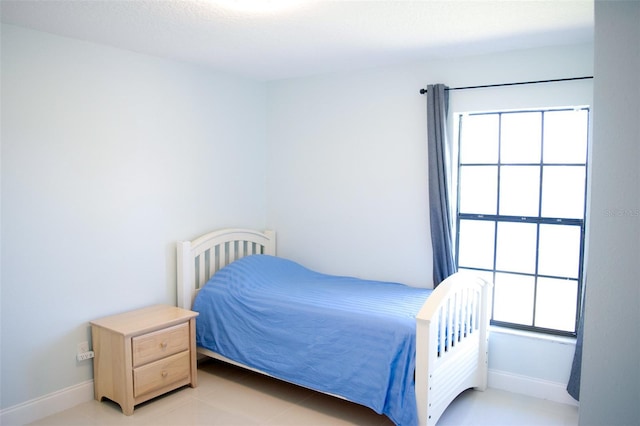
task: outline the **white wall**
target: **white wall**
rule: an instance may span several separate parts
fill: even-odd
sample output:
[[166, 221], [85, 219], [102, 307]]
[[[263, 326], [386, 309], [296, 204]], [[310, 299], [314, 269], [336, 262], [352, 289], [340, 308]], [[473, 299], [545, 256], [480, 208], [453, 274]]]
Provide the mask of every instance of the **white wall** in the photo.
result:
[[421, 195], [427, 193], [425, 125], [423, 99], [417, 92], [424, 81], [399, 81], [396, 71], [374, 71], [361, 73], [332, 75], [314, 78], [282, 81], [270, 85], [268, 95], [268, 224], [279, 232], [279, 254], [302, 262], [309, 267], [333, 273], [401, 281], [417, 285], [429, 283], [431, 253], [428, 229], [428, 200]]
[[591, 201], [591, 237], [586, 300], [580, 415], [580, 425], [627, 425], [638, 424], [640, 416], [640, 334], [638, 327], [640, 320], [640, 175], [638, 167], [640, 160], [640, 19], [640, 3], [635, 1], [595, 1], [595, 55], [594, 124]]
[[89, 340], [88, 320], [150, 304], [175, 302], [175, 240], [188, 239], [220, 226], [265, 227], [265, 84], [220, 74], [201, 68], [24, 29], [4, 24], [2, 28], [2, 370], [2, 409], [92, 379], [91, 361], [76, 362], [76, 343]]
[[[417, 286], [432, 286], [432, 266], [428, 218], [426, 151], [426, 100], [418, 91], [427, 84], [442, 82], [452, 87], [471, 85], [592, 75], [592, 45], [524, 51], [436, 61], [406, 66], [351, 73], [332, 74], [270, 83], [268, 91], [268, 224], [279, 231], [279, 253], [304, 262], [312, 267], [334, 273], [400, 281]], [[521, 87], [450, 92], [450, 111], [468, 111], [582, 104], [592, 104], [592, 81], [587, 81]]]
[[[279, 254], [318, 270], [367, 278], [398, 281], [417, 286], [432, 286], [432, 264], [428, 218], [426, 127], [426, 100], [418, 91], [430, 83], [444, 83], [452, 87], [593, 75], [593, 51], [591, 45], [530, 50], [474, 57], [450, 59], [368, 71], [335, 74], [273, 82], [268, 85], [268, 226], [279, 231]], [[574, 348], [572, 342], [543, 340], [521, 335], [496, 334], [491, 340], [490, 369], [513, 378], [523, 376], [562, 384], [561, 391], [568, 380]], [[592, 100], [592, 80], [569, 83], [450, 92], [450, 111], [466, 111], [568, 105], [590, 105]]]
[[[456, 86], [592, 74], [592, 46], [541, 49], [480, 57], [452, 59], [367, 71], [326, 75], [263, 84], [179, 63], [4, 25], [2, 38], [2, 407], [9, 407], [92, 378], [90, 364], [75, 362], [76, 343], [89, 338], [88, 321], [97, 317], [157, 302], [173, 303], [175, 276], [174, 240], [191, 238], [211, 229], [226, 226], [271, 227], [279, 232], [279, 253], [322, 271], [429, 286], [431, 282], [431, 254], [428, 224], [425, 99], [417, 92], [428, 83], [441, 82]], [[519, 336], [497, 336], [492, 339], [490, 369], [552, 381], [567, 381], [572, 348]], [[575, 83], [554, 89], [521, 92], [452, 93], [452, 110], [498, 108], [487, 99], [514, 106], [525, 96], [530, 104], [548, 105], [559, 92], [564, 96], [590, 97], [590, 84]], [[512, 353], [524, 359], [514, 366]]]

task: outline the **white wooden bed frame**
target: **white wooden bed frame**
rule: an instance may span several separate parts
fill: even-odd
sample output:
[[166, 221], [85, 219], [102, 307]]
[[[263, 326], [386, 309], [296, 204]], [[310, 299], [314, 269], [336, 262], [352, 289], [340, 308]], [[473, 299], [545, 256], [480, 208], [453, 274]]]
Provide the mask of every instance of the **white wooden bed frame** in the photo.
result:
[[[428, 298], [416, 317], [416, 357], [415, 390], [420, 426], [434, 426], [447, 407], [462, 391], [471, 388], [484, 391], [487, 387], [489, 311], [491, 306], [492, 284], [472, 275], [461, 273], [456, 273], [441, 283]], [[197, 292], [215, 272], [237, 259], [252, 254], [276, 255], [276, 237], [273, 231], [263, 232], [245, 229], [222, 229], [202, 236], [192, 241], [180, 241], [177, 245], [177, 288], [178, 306], [189, 309]], [[199, 346], [198, 353], [264, 374], [265, 373], [232, 360]]]

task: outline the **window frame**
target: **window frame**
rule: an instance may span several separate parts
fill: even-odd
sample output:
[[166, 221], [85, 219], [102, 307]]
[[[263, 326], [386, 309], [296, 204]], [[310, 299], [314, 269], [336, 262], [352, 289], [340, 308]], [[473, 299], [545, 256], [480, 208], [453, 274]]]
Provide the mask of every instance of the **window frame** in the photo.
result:
[[[486, 273], [490, 273], [494, 280], [497, 273], [506, 273], [534, 277], [534, 287], [531, 325], [494, 320], [495, 302], [491, 314], [491, 325], [560, 336], [576, 337], [583, 303], [585, 261], [587, 202], [589, 183], [589, 157], [591, 109], [588, 105], [574, 107], [555, 107], [531, 109], [502, 110], [466, 113], [456, 113], [455, 155], [457, 166], [455, 172], [456, 180], [454, 186], [456, 191], [455, 220], [455, 256], [456, 268]], [[563, 225], [579, 227], [580, 232], [579, 263], [577, 282], [576, 312], [573, 331], [569, 331], [536, 326], [536, 312], [538, 284], [538, 278], [567, 279], [576, 280], [576, 277], [565, 277], [554, 275], [538, 274], [538, 266], [541, 225]], [[584, 163], [544, 163], [544, 117], [546, 112], [556, 112], [559, 111], [586, 111], [586, 150]], [[552, 217], [542, 216], [542, 208], [544, 167], [584, 167], [585, 176], [582, 218]], [[501, 162], [501, 144], [502, 116], [505, 114], [541, 112], [540, 159], [539, 163], [519, 163]], [[513, 167], [540, 166], [540, 185], [538, 193], [538, 216], [524, 216], [500, 215], [500, 198], [501, 168], [505, 166]], [[509, 223], [530, 223], [536, 225], [536, 254], [534, 274], [497, 269], [497, 250], [498, 226], [500, 222]], [[498, 115], [498, 158], [496, 163], [461, 163], [461, 153], [463, 117], [474, 115]], [[462, 168], [472, 166], [497, 166], [496, 214], [461, 213], [460, 185]], [[462, 220], [493, 222], [493, 261], [491, 269], [459, 265], [460, 245], [460, 224]], [[496, 290], [494, 285], [494, 296]]]

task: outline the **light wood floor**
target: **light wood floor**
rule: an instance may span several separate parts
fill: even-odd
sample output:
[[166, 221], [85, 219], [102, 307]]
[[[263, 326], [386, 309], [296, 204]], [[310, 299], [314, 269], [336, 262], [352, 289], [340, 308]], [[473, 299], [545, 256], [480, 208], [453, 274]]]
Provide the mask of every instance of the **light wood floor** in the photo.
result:
[[[198, 372], [199, 386], [194, 389], [186, 387], [136, 407], [133, 416], [124, 416], [118, 405], [109, 401], [91, 401], [32, 423], [41, 426], [140, 425], [171, 426], [220, 425], [311, 425], [356, 425], [389, 426], [393, 424], [387, 417], [379, 415], [367, 408], [250, 372], [216, 361], [208, 361], [200, 365]], [[578, 424], [578, 411], [576, 407], [537, 399], [488, 388], [486, 392], [468, 391], [459, 396], [450, 406], [438, 422], [438, 426], [456, 425], [527, 426], [572, 426]]]

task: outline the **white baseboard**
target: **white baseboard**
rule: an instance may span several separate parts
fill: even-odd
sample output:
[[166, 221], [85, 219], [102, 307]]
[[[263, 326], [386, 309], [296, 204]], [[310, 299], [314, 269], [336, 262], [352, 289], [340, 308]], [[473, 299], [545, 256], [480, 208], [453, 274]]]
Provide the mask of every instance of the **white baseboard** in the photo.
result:
[[548, 381], [532, 377], [524, 376], [502, 371], [489, 369], [488, 374], [488, 387], [525, 395], [537, 398], [570, 405], [579, 406], [578, 402], [571, 397], [566, 390], [566, 384]]
[[89, 380], [79, 384], [63, 389], [0, 411], [0, 425], [5, 426], [19, 426], [24, 425], [91, 400], [94, 398], [94, 389], [93, 380]]

